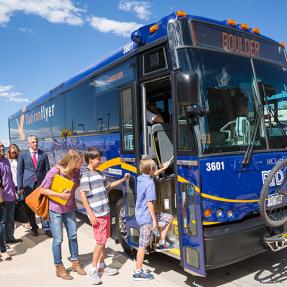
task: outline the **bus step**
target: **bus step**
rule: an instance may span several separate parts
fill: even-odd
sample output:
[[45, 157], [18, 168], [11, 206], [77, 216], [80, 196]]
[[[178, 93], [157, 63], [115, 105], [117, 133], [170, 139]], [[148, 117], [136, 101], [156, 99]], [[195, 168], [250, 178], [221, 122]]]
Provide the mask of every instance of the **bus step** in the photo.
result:
[[276, 252], [283, 249], [287, 247], [287, 233], [283, 233], [281, 234], [277, 234], [270, 237], [264, 237], [264, 241], [270, 248], [273, 252]]

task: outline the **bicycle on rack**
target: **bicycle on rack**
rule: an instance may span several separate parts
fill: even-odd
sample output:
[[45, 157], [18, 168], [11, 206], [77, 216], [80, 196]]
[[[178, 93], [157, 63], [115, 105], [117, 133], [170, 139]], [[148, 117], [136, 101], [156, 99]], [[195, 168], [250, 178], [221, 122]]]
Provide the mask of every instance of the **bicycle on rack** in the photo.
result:
[[265, 221], [267, 226], [272, 230], [272, 235], [264, 238], [265, 243], [270, 247], [272, 251], [277, 251], [287, 247], [287, 232], [284, 233], [284, 227], [287, 223], [287, 159], [283, 159], [278, 162], [270, 172], [268, 176], [264, 182], [261, 192], [260, 199], [260, 212]]

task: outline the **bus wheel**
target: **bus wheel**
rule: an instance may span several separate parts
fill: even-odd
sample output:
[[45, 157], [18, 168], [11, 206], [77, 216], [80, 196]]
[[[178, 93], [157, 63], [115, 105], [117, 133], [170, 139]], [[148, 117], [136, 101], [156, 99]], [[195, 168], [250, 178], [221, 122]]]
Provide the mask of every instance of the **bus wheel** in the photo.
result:
[[270, 172], [264, 183], [261, 191], [260, 200], [260, 211], [261, 215], [264, 219], [267, 225], [271, 227], [279, 227], [287, 222], [287, 160], [280, 160]]
[[124, 205], [123, 198], [121, 198], [117, 201], [116, 208], [116, 230], [118, 238], [126, 254], [133, 258], [135, 257], [135, 249], [134, 249], [128, 245], [128, 236], [126, 224], [125, 215], [125, 210]]

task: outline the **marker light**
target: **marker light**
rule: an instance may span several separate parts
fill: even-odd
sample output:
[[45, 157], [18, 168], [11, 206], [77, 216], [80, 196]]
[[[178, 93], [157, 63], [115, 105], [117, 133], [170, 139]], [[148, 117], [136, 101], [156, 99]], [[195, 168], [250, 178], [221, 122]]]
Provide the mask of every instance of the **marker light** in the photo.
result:
[[206, 217], [210, 217], [212, 214], [212, 212], [210, 208], [208, 208], [204, 210], [204, 216]]
[[286, 43], [284, 42], [280, 42], [279, 45], [284, 48], [286, 47]]
[[223, 215], [223, 210], [222, 209], [218, 209], [216, 212], [216, 217], [222, 217]]
[[156, 32], [159, 28], [160, 27], [156, 24], [155, 24], [151, 26], [150, 29], [150, 33], [152, 33]]
[[184, 11], [180, 10], [178, 11], [176, 11], [176, 16], [179, 17], [184, 17], [188, 14]]
[[227, 217], [231, 218], [232, 216], [233, 218], [233, 211], [232, 210], [228, 210], [227, 213]]
[[228, 25], [232, 26], [236, 26], [236, 24], [237, 24], [235, 20], [231, 19], [227, 19], [226, 22]]
[[247, 24], [243, 24], [245, 23], [241, 24], [240, 23], [240, 28], [244, 30], [248, 30], [249, 29], [249, 25]]
[[253, 34], [254, 33], [257, 34], [261, 34], [261, 32], [259, 28], [255, 27], [252, 29]]

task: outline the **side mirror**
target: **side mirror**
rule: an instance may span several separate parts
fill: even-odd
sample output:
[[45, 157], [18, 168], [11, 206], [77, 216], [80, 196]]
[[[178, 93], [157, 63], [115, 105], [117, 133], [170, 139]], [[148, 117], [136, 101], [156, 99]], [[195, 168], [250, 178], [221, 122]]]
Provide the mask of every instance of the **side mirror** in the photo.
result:
[[183, 72], [176, 74], [175, 81], [175, 86], [178, 104], [180, 105], [189, 106], [198, 105], [200, 102], [200, 97], [199, 78], [197, 73], [181, 73]]

